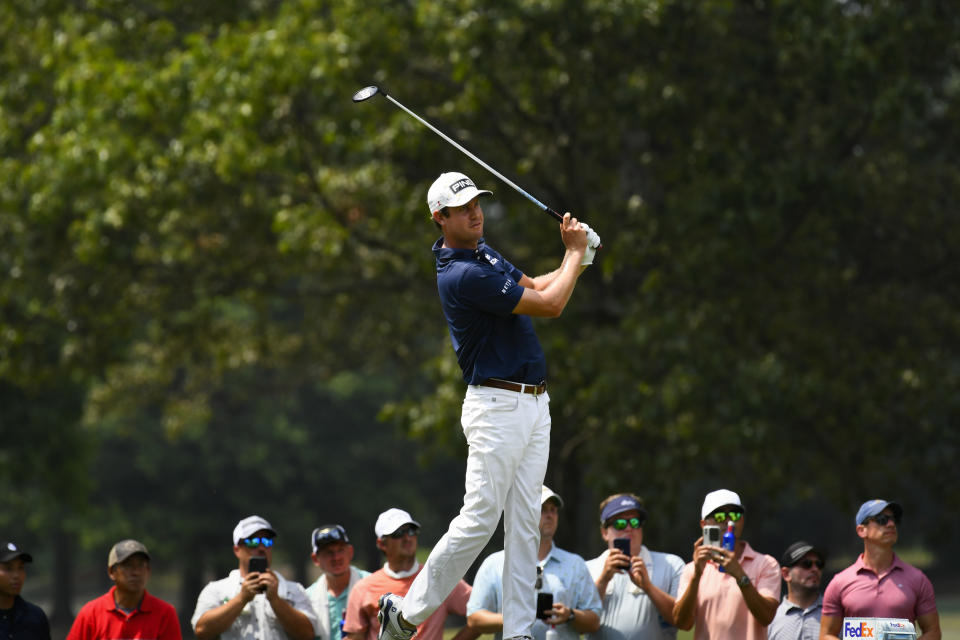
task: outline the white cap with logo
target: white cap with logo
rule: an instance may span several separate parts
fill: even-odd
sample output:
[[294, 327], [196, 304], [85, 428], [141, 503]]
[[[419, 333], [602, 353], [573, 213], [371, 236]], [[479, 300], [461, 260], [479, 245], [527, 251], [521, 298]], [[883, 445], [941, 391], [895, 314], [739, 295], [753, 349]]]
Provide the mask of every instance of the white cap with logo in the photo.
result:
[[701, 510], [701, 519], [705, 519], [711, 514], [721, 507], [728, 505], [736, 506], [742, 509], [744, 508], [741, 500], [738, 494], [730, 490], [724, 489], [720, 489], [711, 492], [706, 495]]
[[471, 179], [461, 172], [447, 172], [440, 175], [434, 182], [428, 190], [427, 203], [432, 216], [433, 212], [437, 212], [447, 206], [461, 206], [469, 202], [474, 198], [480, 195], [494, 195], [488, 190], [479, 190]]

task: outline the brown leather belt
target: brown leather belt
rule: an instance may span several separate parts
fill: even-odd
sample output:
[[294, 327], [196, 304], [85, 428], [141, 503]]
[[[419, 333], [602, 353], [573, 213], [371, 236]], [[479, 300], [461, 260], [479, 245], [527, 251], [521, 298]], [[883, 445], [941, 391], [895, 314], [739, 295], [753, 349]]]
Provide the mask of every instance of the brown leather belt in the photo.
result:
[[526, 384], [509, 381], [493, 378], [489, 378], [480, 382], [478, 386], [485, 386], [521, 393], [525, 393], [535, 395], [539, 395], [545, 393], [547, 386], [545, 381], [538, 385]]

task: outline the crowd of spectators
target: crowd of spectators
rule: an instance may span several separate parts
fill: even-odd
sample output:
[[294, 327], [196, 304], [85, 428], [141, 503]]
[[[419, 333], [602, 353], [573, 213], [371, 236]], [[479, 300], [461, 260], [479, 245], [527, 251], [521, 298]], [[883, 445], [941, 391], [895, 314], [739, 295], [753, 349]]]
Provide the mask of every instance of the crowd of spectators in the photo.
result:
[[[744, 536], [748, 513], [738, 493], [723, 488], [706, 494], [699, 517], [705, 535], [693, 542], [691, 560], [649, 549], [642, 533], [648, 512], [641, 498], [628, 492], [611, 495], [599, 504], [599, 534], [608, 548], [590, 561], [553, 544], [564, 499], [544, 485], [542, 489], [537, 572], [527, 580], [529, 597], [537, 603], [537, 618], [531, 638], [569, 640], [660, 640], [676, 638], [678, 629], [693, 630], [694, 640], [837, 640], [843, 637], [844, 618], [893, 618], [915, 623], [920, 640], [940, 640], [941, 633], [933, 586], [923, 572], [900, 559], [893, 550], [904, 510], [899, 503], [877, 499], [864, 502], [855, 516], [855, 530], [864, 550], [852, 565], [836, 574], [821, 594], [821, 585], [827, 554], [822, 547], [800, 540], [789, 545], [778, 559], [753, 548]], [[232, 551], [238, 567], [202, 589], [190, 622], [197, 640], [376, 640], [382, 637], [378, 614], [383, 593], [405, 594], [422, 568], [417, 559], [420, 525], [407, 511], [393, 507], [379, 515], [373, 527], [385, 564], [372, 574], [352, 565], [354, 550], [345, 528], [335, 523], [316, 528], [310, 535], [310, 557], [322, 574], [309, 588], [284, 577], [271, 563], [277, 532], [267, 520], [255, 514], [238, 521], [232, 532]], [[182, 640], [175, 607], [147, 592], [152, 556], [143, 543], [130, 539], [119, 541], [108, 551], [107, 572], [114, 586], [80, 608], [66, 640], [137, 638], [143, 640]], [[453, 640], [473, 640], [484, 633], [503, 638], [503, 550], [484, 559], [472, 586], [461, 580], [442, 604], [416, 628], [416, 639], [441, 640], [448, 615], [466, 619]], [[20, 597], [32, 556], [12, 541], [0, 547], [0, 638], [14, 640], [51, 640], [50, 628], [44, 610]], [[731, 545], [716, 544], [712, 527], [730, 531]]]

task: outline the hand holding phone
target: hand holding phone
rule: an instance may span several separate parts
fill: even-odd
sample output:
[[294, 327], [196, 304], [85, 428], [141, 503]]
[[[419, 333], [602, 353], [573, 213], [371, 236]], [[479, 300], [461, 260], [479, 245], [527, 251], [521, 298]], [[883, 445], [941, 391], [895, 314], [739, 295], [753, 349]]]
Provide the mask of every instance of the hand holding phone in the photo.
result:
[[552, 615], [553, 601], [553, 593], [538, 592], [537, 595], [536, 614], [536, 618], [543, 620], [547, 619]]
[[613, 546], [629, 557], [631, 556], [631, 543], [630, 539], [626, 538], [618, 538], [613, 540]]
[[[268, 567], [268, 559], [264, 556], [252, 556], [248, 562], [248, 573], [263, 573], [267, 571]], [[266, 586], [265, 586], [258, 590], [262, 592], [266, 591]]]

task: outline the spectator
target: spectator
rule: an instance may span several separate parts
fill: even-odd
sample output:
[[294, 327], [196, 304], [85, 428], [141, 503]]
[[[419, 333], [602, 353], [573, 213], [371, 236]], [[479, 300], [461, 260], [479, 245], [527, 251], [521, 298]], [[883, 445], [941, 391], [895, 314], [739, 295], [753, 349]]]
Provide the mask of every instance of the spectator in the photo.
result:
[[50, 630], [47, 617], [41, 608], [23, 599], [20, 594], [27, 577], [26, 563], [32, 563], [32, 556], [19, 548], [15, 542], [5, 542], [0, 549], [0, 638], [7, 640], [50, 640]]
[[[673, 610], [684, 564], [683, 560], [675, 555], [652, 551], [643, 545], [644, 536], [643, 525], [648, 515], [639, 496], [621, 493], [610, 496], [600, 503], [600, 534], [609, 547], [601, 555], [586, 562], [603, 602], [600, 629], [589, 636], [589, 640], [664, 640], [676, 637], [677, 630], [673, 623]], [[615, 546], [617, 540], [628, 542], [630, 551], [627, 555]]]
[[173, 606], [153, 596], [145, 590], [150, 575], [151, 559], [145, 545], [135, 540], [128, 539], [116, 543], [108, 553], [108, 574], [114, 585], [107, 593], [85, 604], [75, 619], [66, 640], [94, 640], [128, 638], [141, 638], [153, 640], [181, 640], [181, 632], [176, 612]]
[[[344, 630], [349, 640], [377, 640], [380, 630], [378, 602], [381, 594], [388, 592], [403, 596], [407, 591], [422, 568], [416, 558], [420, 525], [404, 510], [393, 508], [380, 514], [375, 525], [378, 548], [384, 553], [386, 561], [383, 567], [357, 583], [349, 596]], [[442, 640], [446, 617], [450, 614], [464, 616], [471, 587], [461, 579], [440, 606], [422, 623], [416, 628], [418, 640]], [[473, 640], [477, 635], [464, 626], [455, 636], [453, 640]]]
[[[544, 620], [537, 619], [532, 627], [533, 639], [544, 640], [548, 625], [554, 625], [558, 633], [558, 640], [578, 640], [580, 634], [597, 631], [600, 621], [599, 614], [602, 606], [585, 562], [580, 556], [554, 546], [553, 539], [558, 528], [559, 510], [563, 505], [562, 498], [544, 485], [541, 492], [540, 542], [538, 552], [538, 591], [553, 594], [552, 610], [537, 613], [548, 615]], [[503, 577], [505, 551], [498, 551], [487, 557], [478, 570], [468, 605], [468, 625], [479, 633], [494, 633], [496, 640], [503, 638]], [[531, 590], [527, 596], [535, 603], [537, 595]]]
[[[780, 589], [779, 565], [773, 557], [756, 552], [742, 536], [745, 525], [745, 509], [737, 493], [724, 489], [720, 489], [707, 494], [702, 505], [700, 525], [718, 525], [725, 529], [728, 522], [735, 522], [736, 549], [730, 551], [704, 545], [702, 537], [695, 542], [693, 560], [685, 566], [681, 579], [678, 598], [674, 610], [676, 626], [687, 631], [695, 625], [694, 640], [720, 637], [741, 640], [759, 640], [767, 638], [765, 628], [773, 619], [778, 605]], [[722, 565], [724, 572], [718, 570]]]
[[792, 544], [786, 549], [781, 562], [781, 575], [787, 587], [787, 593], [779, 605], [773, 621], [767, 629], [768, 640], [817, 640], [819, 635], [822, 600], [820, 593], [820, 587], [826, 556], [823, 551], [804, 541], [799, 541]]
[[359, 580], [369, 575], [367, 571], [355, 567], [350, 564], [354, 556], [354, 548], [350, 541], [344, 528], [340, 524], [322, 526], [314, 530], [311, 536], [312, 551], [311, 556], [312, 562], [324, 572], [306, 591], [313, 609], [317, 616], [320, 630], [318, 636], [322, 640], [341, 640], [340, 624], [345, 614], [349, 593]]
[[864, 502], [857, 513], [855, 522], [857, 535], [863, 540], [863, 552], [853, 564], [833, 577], [824, 593], [820, 640], [837, 640], [841, 633], [844, 617], [876, 617], [908, 619], [917, 623], [922, 633], [919, 640], [940, 640], [941, 632], [939, 618], [932, 584], [923, 572], [898, 558], [892, 549], [898, 538], [898, 528], [904, 511], [899, 503], [879, 499]]
[[[208, 583], [201, 592], [191, 621], [198, 640], [211, 640], [218, 637], [223, 640], [310, 640], [319, 634], [319, 623], [304, 589], [299, 583], [287, 580], [272, 567], [272, 555], [276, 534], [270, 523], [261, 517], [253, 515], [239, 521], [233, 531], [233, 552], [238, 560], [238, 569], [233, 570], [226, 578]], [[249, 566], [252, 558], [265, 558], [267, 568], [262, 571], [250, 571]]]
[[534, 330], [531, 316], [556, 317], [563, 312], [581, 272], [592, 262], [601, 238], [566, 213], [559, 226], [566, 252], [559, 268], [538, 277], [529, 277], [484, 242], [484, 217], [479, 198], [492, 193], [478, 188], [466, 175], [455, 172], [442, 173], [428, 189], [427, 200], [432, 220], [443, 236], [434, 243], [438, 293], [467, 389], [460, 418], [468, 447], [463, 507], [435, 546], [405, 598], [385, 592], [379, 603], [384, 633], [396, 640], [405, 640], [444, 600], [487, 544], [503, 514], [507, 566], [504, 575], [504, 625], [507, 638], [528, 636], [535, 617], [535, 604], [527, 597], [536, 573], [538, 507], [537, 498], [548, 465], [550, 422], [545, 356]]

